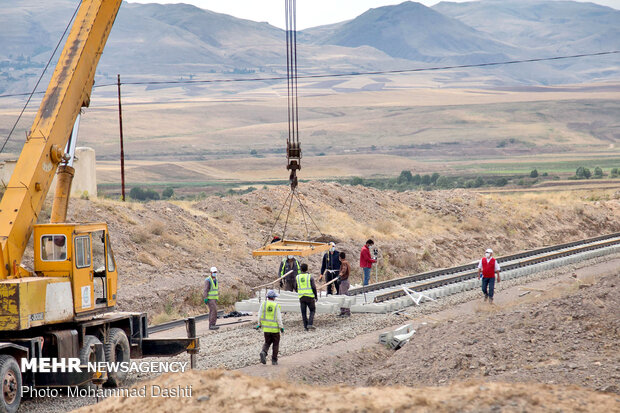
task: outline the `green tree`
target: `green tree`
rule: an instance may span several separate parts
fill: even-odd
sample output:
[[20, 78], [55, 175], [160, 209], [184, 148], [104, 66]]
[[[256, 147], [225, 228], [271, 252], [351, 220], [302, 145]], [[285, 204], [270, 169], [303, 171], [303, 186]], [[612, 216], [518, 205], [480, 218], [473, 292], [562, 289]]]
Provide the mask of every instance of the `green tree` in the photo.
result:
[[420, 185], [421, 183], [422, 178], [421, 178], [420, 174], [417, 174], [413, 176], [412, 180], [412, 184], [415, 185]]
[[591, 175], [591, 171], [588, 168], [581, 166], [577, 168], [575, 176], [579, 179], [589, 179]]
[[440, 176], [440, 174], [436, 172], [431, 175], [431, 183], [436, 184], [437, 181]]
[[450, 180], [447, 176], [439, 176], [436, 181], [435, 184], [437, 187], [444, 188], [449, 188], [452, 186]]
[[474, 183], [474, 187], [478, 188], [484, 185], [484, 181], [482, 177], [477, 177]]
[[430, 185], [431, 181], [431, 176], [427, 174], [426, 174], [421, 177], [421, 184], [424, 185]]
[[363, 179], [359, 177], [353, 177], [351, 181], [351, 185], [357, 186], [358, 185], [363, 185]]
[[134, 187], [130, 190], [129, 195], [129, 197], [133, 199], [141, 201], [146, 200], [146, 195], [144, 189], [140, 187]]
[[399, 184], [412, 182], [413, 178], [411, 171], [407, 170], [403, 170], [397, 179], [397, 183]]
[[533, 178], [537, 178], [539, 174], [538, 173], [537, 169], [533, 169], [530, 173], [530, 177]]
[[602, 178], [603, 176], [603, 172], [601, 168], [597, 166], [594, 170], [594, 177], [597, 178]]
[[162, 192], [162, 196], [164, 199], [168, 199], [170, 198], [174, 195], [174, 191], [172, 187], [166, 187]]
[[504, 186], [508, 183], [508, 181], [505, 177], [501, 177], [496, 181], [496, 185], [501, 187]]
[[610, 174], [611, 172], [611, 177], [614, 178], [618, 177], [620, 175], [620, 171], [619, 168], [612, 168]]

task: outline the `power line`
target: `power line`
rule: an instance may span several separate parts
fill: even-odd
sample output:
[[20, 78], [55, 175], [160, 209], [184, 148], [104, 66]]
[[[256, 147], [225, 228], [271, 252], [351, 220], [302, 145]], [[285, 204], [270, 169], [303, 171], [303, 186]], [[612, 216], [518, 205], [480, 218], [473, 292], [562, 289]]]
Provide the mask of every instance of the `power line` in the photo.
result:
[[[339, 77], [349, 77], [388, 74], [412, 73], [482, 67], [486, 67], [538, 62], [561, 60], [608, 55], [619, 54], [620, 50], [600, 52], [529, 59], [527, 59], [471, 64], [420, 68], [388, 70], [377, 71], [355, 72], [325, 74], [303, 75], [298, 76], [298, 79], [315, 79]], [[205, 84], [224, 83], [247, 82], [276, 81], [287, 80], [287, 76], [276, 76], [272, 77], [237, 78], [221, 79], [197, 80], [159, 81], [149, 81], [123, 82], [122, 85], [162, 85], [185, 84]], [[0, 95], [0, 98], [9, 97], [16, 97], [28, 95], [30, 93], [14, 94]], [[94, 85], [94, 88], [99, 88], [117, 86], [117, 82], [108, 84]], [[36, 93], [45, 93], [41, 91]]]
[[80, 4], [78, 4], [62, 35], [57, 44], [47, 63], [39, 77], [31, 93], [28, 94], [29, 96], [21, 111], [16, 120], [12, 128], [0, 148], [0, 153], [3, 151], [11, 136], [18, 124], [22, 116], [32, 97], [35, 93], [38, 86], [49, 66], [61, 43], [71, 25], [71, 23], [74, 19], [79, 9]]

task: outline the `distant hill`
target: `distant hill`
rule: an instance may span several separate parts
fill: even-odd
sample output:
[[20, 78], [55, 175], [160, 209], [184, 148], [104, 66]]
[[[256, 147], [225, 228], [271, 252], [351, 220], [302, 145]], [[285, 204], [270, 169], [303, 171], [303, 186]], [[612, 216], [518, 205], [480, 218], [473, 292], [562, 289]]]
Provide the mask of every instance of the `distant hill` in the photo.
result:
[[484, 0], [464, 3], [442, 2], [432, 7], [435, 11], [456, 19], [494, 38], [517, 47], [560, 53], [576, 53], [620, 49], [620, 11], [592, 3], [567, 1], [513, 0]]
[[[437, 64], [467, 64], [525, 57], [551, 56], [565, 53], [620, 49], [620, 11], [587, 3], [519, 0], [486, 0], [469, 3], [441, 3], [432, 9], [410, 1], [397, 5], [371, 9], [352, 20], [305, 30], [299, 33], [299, 74], [402, 69]], [[97, 71], [96, 83], [114, 82], [116, 73], [121, 73], [125, 80], [209, 78], [264, 74], [280, 76], [285, 72], [284, 31], [265, 23], [253, 22], [183, 4], [143, 4], [123, 3]], [[25, 92], [32, 88], [78, 3], [74, 0], [22, 0], [0, 2], [0, 94]], [[611, 78], [620, 74], [617, 61], [602, 58], [558, 63], [541, 63], [517, 67], [497, 67], [492, 70], [471, 70], [441, 74], [429, 81], [460, 85], [482, 82], [486, 85], [571, 83]], [[366, 80], [340, 87], [335, 91], [370, 90], [384, 87], [386, 81]], [[220, 91], [231, 94], [243, 89], [266, 87], [265, 84], [238, 83]], [[316, 84], [318, 88], [331, 87], [324, 82]], [[39, 89], [48, 82], [50, 70]], [[186, 93], [200, 93], [188, 87]]]
[[514, 47], [498, 42], [455, 19], [450, 18], [419, 3], [407, 1], [396, 6], [387, 6], [369, 10], [353, 20], [336, 28], [333, 32], [319, 39], [319, 43], [355, 47], [367, 45], [383, 51], [392, 57], [429, 62], [445, 60], [446, 58], [463, 63], [476, 63], [491, 58], [500, 60], [518, 51]]

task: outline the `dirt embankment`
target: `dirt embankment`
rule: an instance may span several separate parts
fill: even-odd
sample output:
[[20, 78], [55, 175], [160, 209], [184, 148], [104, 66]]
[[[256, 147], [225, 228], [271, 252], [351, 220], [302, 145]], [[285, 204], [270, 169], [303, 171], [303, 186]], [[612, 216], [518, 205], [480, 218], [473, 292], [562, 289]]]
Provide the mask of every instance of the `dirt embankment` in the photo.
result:
[[212, 411], [223, 412], [262, 412], [275, 411], [298, 412], [398, 412], [405, 411], [428, 412], [522, 412], [567, 411], [587, 412], [600, 411], [617, 411], [618, 404], [613, 395], [599, 393], [576, 387], [564, 387], [548, 385], [533, 385], [506, 383], [487, 383], [477, 382], [459, 383], [444, 387], [411, 388], [398, 386], [394, 387], [359, 387], [333, 386], [327, 387], [303, 385], [246, 376], [239, 373], [216, 370], [210, 370], [163, 376], [157, 380], [138, 385], [150, 391], [152, 385], [174, 389], [192, 386], [192, 398], [129, 398], [109, 399], [99, 404], [76, 410], [80, 413], [140, 413], [145, 411], [174, 412], [180, 413]]
[[351, 353], [337, 360], [326, 359], [317, 365], [290, 374], [300, 382], [324, 384], [347, 383], [361, 385], [399, 385], [418, 386], [438, 385], [465, 380], [480, 380], [496, 382], [518, 382], [573, 385], [620, 394], [620, 354], [617, 349], [620, 335], [620, 271], [615, 274], [582, 282], [576, 281], [566, 295], [550, 300], [502, 310], [495, 306], [480, 304], [478, 314], [449, 320], [443, 323], [425, 325], [417, 330], [412, 340], [399, 351], [392, 352], [378, 346]]
[[[303, 201], [327, 239], [336, 240], [339, 249], [347, 252], [355, 269], [353, 281], [360, 277], [357, 265], [360, 247], [367, 238], [374, 238], [383, 255], [379, 269], [379, 280], [429, 269], [450, 266], [477, 259], [485, 248], [491, 247], [500, 255], [620, 230], [620, 200], [596, 197], [582, 198], [583, 194], [566, 193], [526, 195], [482, 195], [462, 190], [400, 193], [328, 183], [300, 184]], [[179, 312], [202, 311], [201, 289], [205, 273], [213, 264], [220, 269], [225, 303], [231, 303], [249, 287], [275, 278], [279, 260], [275, 258], [252, 259], [251, 251], [263, 244], [287, 195], [287, 186], [259, 190], [242, 196], [214, 197], [195, 203], [158, 201], [144, 204], [107, 201], [71, 200], [70, 219], [80, 222], [108, 221], [120, 275], [119, 309], [159, 312], [172, 309]], [[306, 236], [300, 213], [294, 204], [286, 236], [303, 240]], [[320, 256], [309, 258], [310, 270], [316, 274], [320, 267]], [[282, 226], [277, 226], [276, 233], [281, 234]]]

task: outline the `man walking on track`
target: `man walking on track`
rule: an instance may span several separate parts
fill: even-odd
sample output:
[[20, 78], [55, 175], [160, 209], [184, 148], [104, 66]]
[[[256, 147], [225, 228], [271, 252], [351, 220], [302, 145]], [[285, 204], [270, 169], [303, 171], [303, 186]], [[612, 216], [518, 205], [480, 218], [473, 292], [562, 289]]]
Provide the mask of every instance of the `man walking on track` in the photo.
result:
[[280, 304], [276, 303], [275, 298], [279, 295], [273, 290], [269, 290], [267, 293], [267, 300], [262, 303], [259, 309], [258, 316], [258, 322], [257, 329], [262, 328], [264, 335], [264, 344], [260, 356], [260, 360], [262, 364], [266, 364], [266, 358], [270, 347], [273, 343], [272, 358], [272, 365], [277, 365], [280, 339], [280, 333], [284, 331], [282, 320]]
[[492, 255], [493, 255], [493, 249], [486, 249], [485, 256], [480, 261], [478, 267], [479, 276], [482, 278], [482, 290], [484, 294], [484, 301], [486, 302], [493, 303], [495, 281], [497, 277], [498, 284], [500, 281], [500, 266]]
[[371, 257], [370, 248], [375, 242], [370, 238], [362, 248], [360, 255], [360, 266], [363, 271], [363, 285], [365, 286], [369, 284], [370, 276], [371, 274], [372, 264], [378, 262]]
[[[306, 330], [314, 330], [313, 321], [316, 309], [316, 300], [318, 297], [315, 280], [308, 272], [308, 265], [305, 263], [301, 263], [301, 273], [296, 278], [296, 287], [299, 297], [303, 323]], [[307, 314], [307, 309], [311, 310], [308, 318]]]
[[217, 302], [219, 298], [219, 282], [217, 278], [217, 271], [218, 271], [216, 267], [211, 267], [211, 275], [205, 278], [205, 282], [203, 295], [205, 304], [208, 306], [209, 312], [209, 330], [216, 330], [220, 328], [216, 326], [217, 320]]

